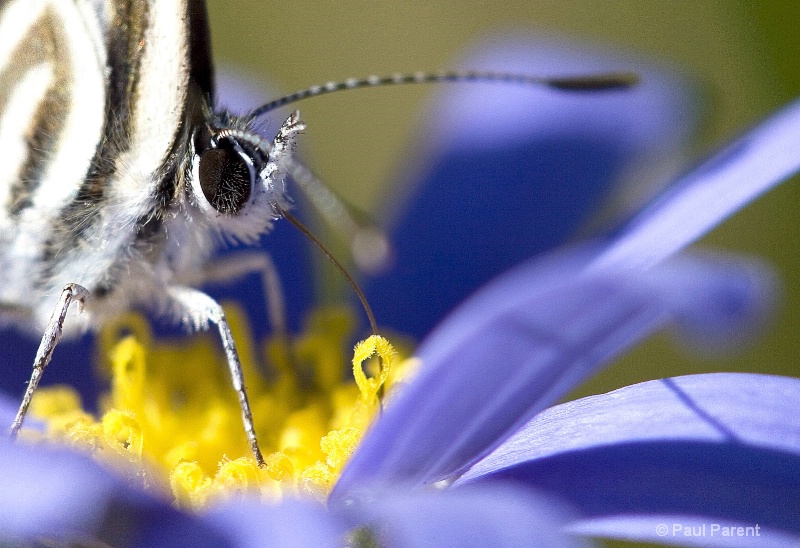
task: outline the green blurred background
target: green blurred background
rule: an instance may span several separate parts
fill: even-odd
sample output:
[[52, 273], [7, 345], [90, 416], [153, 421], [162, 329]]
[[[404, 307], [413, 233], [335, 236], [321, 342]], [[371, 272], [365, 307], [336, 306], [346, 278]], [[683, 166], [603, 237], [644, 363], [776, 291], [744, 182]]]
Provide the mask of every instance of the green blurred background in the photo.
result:
[[[323, 2], [309, 1], [209, 0], [213, 47], [217, 64], [236, 67], [255, 77], [269, 79], [282, 93], [334, 79], [378, 73], [449, 68], [462, 49], [488, 34], [525, 30], [559, 33], [675, 62], [700, 82], [705, 92], [705, 118], [693, 152], [698, 158], [800, 94], [800, 32], [800, 3], [784, 1], [685, 0], [615, 1], [562, 0], [549, 2], [529, 1]], [[702, 244], [757, 255], [774, 264], [784, 283], [783, 303], [768, 331], [739, 354], [713, 357], [692, 355], [675, 348], [668, 336], [659, 336], [633, 351], [581, 388], [573, 396], [605, 392], [631, 383], [665, 376], [712, 371], [756, 371], [797, 375], [800, 286], [798, 235], [800, 204], [796, 180], [768, 194], [706, 237]], [[373, 208], [405, 158], [430, 87], [405, 88], [339, 95], [304, 103], [301, 108], [309, 127], [306, 136], [308, 160], [322, 178], [353, 204], [368, 209]]]

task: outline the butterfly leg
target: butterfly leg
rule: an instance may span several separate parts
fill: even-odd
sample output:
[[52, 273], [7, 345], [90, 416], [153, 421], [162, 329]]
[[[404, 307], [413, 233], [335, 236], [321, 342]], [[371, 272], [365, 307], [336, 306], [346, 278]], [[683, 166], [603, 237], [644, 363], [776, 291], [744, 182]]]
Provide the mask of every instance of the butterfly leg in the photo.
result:
[[182, 286], [168, 288], [170, 296], [182, 313], [182, 320], [188, 326], [198, 331], [208, 329], [210, 323], [217, 326], [228, 363], [232, 379], [233, 386], [238, 396], [245, 431], [249, 444], [259, 466], [264, 466], [265, 464], [255, 433], [253, 417], [244, 382], [241, 364], [228, 322], [221, 306], [212, 298], [199, 290]]
[[32, 374], [16, 416], [11, 426], [10, 435], [11, 439], [15, 439], [21, 427], [33, 396], [41, 379], [45, 368], [50, 361], [54, 350], [61, 337], [63, 326], [67, 312], [71, 304], [75, 302], [80, 313], [85, 300], [89, 295], [88, 291], [83, 287], [75, 283], [66, 285], [62, 291], [55, 309], [50, 319], [41, 341], [34, 361]]
[[224, 258], [213, 261], [205, 265], [201, 274], [202, 278], [188, 285], [195, 286], [210, 282], [230, 283], [246, 275], [255, 273], [260, 275], [262, 282], [268, 319], [272, 330], [272, 336], [277, 343], [279, 349], [287, 363], [293, 364], [293, 358], [290, 348], [290, 340], [285, 307], [285, 299], [280, 277], [276, 267], [270, 255], [262, 251], [239, 251], [228, 255]]
[[255, 252], [242, 251], [229, 254], [225, 258], [213, 261], [203, 267], [202, 279], [194, 281], [191, 285], [198, 285], [204, 283], [229, 283], [249, 274], [256, 273], [260, 275], [266, 298], [266, 308], [270, 324], [274, 333], [281, 338], [286, 338], [288, 332], [286, 316], [284, 295], [279, 274], [270, 255], [264, 252]]

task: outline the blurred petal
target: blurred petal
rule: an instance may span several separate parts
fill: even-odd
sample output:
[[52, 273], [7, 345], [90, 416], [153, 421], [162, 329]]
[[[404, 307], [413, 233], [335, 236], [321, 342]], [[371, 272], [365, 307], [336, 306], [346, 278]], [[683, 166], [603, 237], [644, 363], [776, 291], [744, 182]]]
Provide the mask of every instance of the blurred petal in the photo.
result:
[[369, 492], [365, 500], [353, 500], [348, 506], [337, 509], [344, 515], [349, 516], [353, 527], [370, 526], [381, 546], [415, 548], [449, 546], [470, 547], [557, 547], [587, 546], [585, 541], [565, 533], [563, 527], [569, 516], [561, 506], [546, 498], [535, 495], [529, 491], [506, 487], [493, 486], [484, 488], [437, 491], [407, 492], [397, 489]]
[[284, 500], [278, 505], [266, 505], [254, 500], [228, 503], [214, 508], [202, 517], [217, 529], [225, 532], [237, 548], [259, 548], [271, 546], [299, 546], [340, 548], [344, 543], [345, 528], [342, 524], [336, 522], [322, 505], [310, 501]]
[[0, 393], [0, 424], [10, 426], [15, 417], [19, 404], [19, 403], [12, 398], [4, 394]]
[[[651, 381], [619, 389], [608, 394], [580, 399], [548, 409], [466, 473], [456, 484], [511, 480], [557, 494], [580, 510], [583, 520], [575, 527], [584, 533], [641, 540], [677, 542], [672, 536], [673, 524], [689, 524], [691, 518], [709, 524], [726, 522], [744, 526], [759, 525], [763, 532], [791, 537], [796, 546], [800, 536], [800, 423], [796, 419], [800, 401], [800, 379], [753, 374], [719, 373]], [[669, 537], [661, 536], [648, 518], [655, 516], [656, 522], [669, 524]], [[633, 521], [643, 518], [639, 526], [629, 529]]]
[[681, 341], [691, 346], [693, 350], [710, 351], [731, 350], [742, 346], [750, 341], [772, 316], [778, 284], [774, 272], [763, 263], [734, 256], [726, 257], [720, 254], [705, 255], [694, 253], [679, 256], [648, 272], [642, 283], [654, 285], [654, 294], [661, 294], [665, 304], [671, 311], [672, 318]]
[[[99, 379], [89, 358], [95, 336], [88, 334], [75, 339], [65, 338], [59, 343], [52, 362], [43, 377], [42, 385], [68, 384], [78, 391], [88, 410], [93, 410], [98, 397], [105, 388], [104, 381]], [[42, 333], [33, 333], [27, 330], [9, 329], [0, 330], [0, 346], [3, 350], [2, 356], [4, 360], [2, 374], [0, 378], [0, 392], [19, 405], [31, 374], [33, 362], [39, 345]], [[0, 426], [9, 429], [11, 422], [3, 422]], [[27, 425], [30, 418], [26, 418]]]
[[[278, 96], [277, 90], [272, 84], [261, 79], [255, 79], [246, 71], [227, 66], [216, 67], [215, 81], [216, 80], [215, 108], [224, 108], [238, 114], [249, 112]], [[283, 121], [289, 113], [289, 109], [279, 109], [279, 110], [271, 116], [264, 116], [259, 122], [259, 129], [266, 135], [271, 136], [275, 134]]]
[[796, 548], [800, 543], [800, 536], [784, 533], [758, 524], [738, 522], [731, 520], [683, 515], [660, 514], [656, 515], [617, 516], [580, 521], [566, 528], [570, 532], [597, 538], [610, 538], [636, 542], [651, 541], [658, 544], [665, 543], [671, 546], [683, 546], [709, 548], [717, 547], [742, 548], [750, 547], [755, 548]]
[[15, 445], [3, 440], [0, 444], [0, 494], [0, 544], [32, 544], [45, 538], [60, 543], [89, 543], [98, 541], [114, 547], [136, 546], [151, 547], [183, 545], [200, 546], [229, 546], [227, 539], [195, 518], [173, 509], [168, 503], [132, 488], [87, 457], [61, 450], [56, 451]]
[[661, 261], [693, 242], [762, 193], [785, 180], [800, 169], [800, 101], [795, 101], [763, 122], [669, 187], [663, 195], [640, 213], [617, 234], [606, 252], [598, 258], [595, 267], [620, 266], [645, 268]]
[[411, 158], [403, 164], [401, 180], [392, 198], [395, 215], [387, 222], [395, 252], [393, 270], [366, 283], [367, 295], [378, 315], [379, 323], [422, 338], [446, 313], [488, 279], [530, 257], [563, 243], [593, 214], [620, 176], [638, 162], [654, 163], [653, 156], [672, 154], [693, 127], [688, 97], [675, 80], [638, 59], [604, 53], [599, 49], [567, 42], [518, 36], [485, 44], [468, 55], [460, 66], [539, 75], [571, 75], [626, 70], [639, 72], [642, 84], [626, 91], [570, 93], [515, 85], [479, 84], [445, 86], [428, 114]]
[[[0, 428], [5, 429], [10, 427], [16, 416], [22, 398], [16, 399], [0, 392]], [[35, 417], [27, 416], [25, 420], [25, 428], [29, 430], [36, 430], [42, 432], [46, 429], [44, 423]]]
[[116, 483], [112, 476], [87, 459], [65, 452], [38, 452], [25, 447], [14, 445], [5, 440], [0, 443], [0, 467], [4, 472], [0, 480], [0, 491], [3, 495], [0, 499], [0, 538], [7, 542], [12, 538], [29, 539], [44, 535], [60, 538], [80, 532], [85, 534], [96, 529], [102, 519], [105, 505]]
[[[359, 484], [378, 480], [423, 483], [440, 480], [462, 470], [493, 448], [532, 415], [550, 405], [623, 350], [643, 338], [676, 313], [684, 319], [694, 311], [701, 313], [693, 321], [716, 322], [716, 310], [730, 322], [734, 313], [749, 321], [749, 309], [725, 305], [732, 300], [740, 304], [751, 302], [752, 289], [731, 274], [738, 269], [716, 263], [702, 271], [700, 261], [668, 265], [669, 277], [657, 271], [631, 276], [621, 273], [581, 274], [587, 256], [574, 254], [521, 265], [484, 288], [458, 309], [420, 346], [418, 353], [424, 366], [415, 380], [390, 404], [356, 451], [333, 492], [336, 498]], [[695, 297], [692, 306], [687, 306], [686, 293]]]
[[635, 72], [641, 80], [632, 88], [616, 93], [554, 93], [550, 90], [488, 84], [447, 88], [433, 110], [441, 119], [431, 128], [431, 144], [437, 151], [459, 149], [463, 151], [499, 148], [510, 142], [525, 143], [530, 136], [584, 135], [594, 140], [600, 138], [612, 139], [629, 154], [640, 154], [678, 147], [693, 129], [694, 115], [693, 101], [683, 81], [655, 61], [597, 45], [571, 41], [563, 37], [521, 35], [496, 37], [472, 49], [459, 64], [463, 67], [553, 77], [622, 72]]

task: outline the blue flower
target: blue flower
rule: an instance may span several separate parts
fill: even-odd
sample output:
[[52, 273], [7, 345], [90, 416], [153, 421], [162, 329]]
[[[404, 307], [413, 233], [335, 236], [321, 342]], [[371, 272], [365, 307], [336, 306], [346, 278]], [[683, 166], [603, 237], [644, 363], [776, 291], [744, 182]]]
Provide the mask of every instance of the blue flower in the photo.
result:
[[[538, 166], [522, 152], [532, 141], [537, 158], [545, 148], [584, 152], [602, 167], [586, 203], [574, 203], [538, 185], [535, 198], [570, 205], [564, 224], [527, 249], [527, 241], [513, 241], [515, 256], [499, 266], [492, 256], [505, 253], [490, 242], [473, 244], [473, 253], [496, 270], [482, 273], [479, 282], [537, 252], [558, 249], [515, 266], [476, 291], [431, 331], [416, 353], [423, 363], [418, 376], [391, 399], [348, 463], [325, 508], [311, 501], [293, 500], [271, 507], [246, 500], [222, 504], [196, 516], [180, 512], [156, 495], [140, 491], [88, 459], [73, 453], [0, 443], [0, 541], [10, 543], [44, 539], [80, 541], [96, 539], [115, 546], [340, 545], [346, 535], [352, 544], [389, 540], [398, 545], [581, 546], [592, 536], [706, 545], [743, 545], [757, 533], [765, 545], [796, 545], [800, 532], [800, 431], [795, 410], [800, 402], [800, 380], [756, 374], [711, 374], [652, 381], [552, 407], [567, 392], [641, 339], [670, 324], [705, 344], [737, 338], [762, 319], [769, 301], [765, 268], [742, 259], [686, 253], [683, 249], [750, 201], [800, 169], [800, 102], [788, 106], [667, 188], [654, 202], [616, 229], [577, 246], [561, 245], [632, 157], [651, 159], [675, 144], [650, 109], [677, 108], [667, 82], [613, 98], [566, 98], [569, 107], [515, 126], [516, 108], [542, 99], [529, 91], [459, 91], [450, 97], [445, 126], [455, 134], [427, 133], [441, 148], [424, 147], [432, 156], [425, 163], [440, 187], [450, 180], [444, 202], [422, 190], [431, 215], [446, 215], [450, 206], [468, 204], [461, 217], [478, 221], [477, 227], [455, 230], [454, 235], [477, 234], [490, 218], [533, 199], [516, 189], [506, 196], [493, 187], [532, 163], [540, 173], [573, 172], [556, 190], [579, 196], [586, 172], [569, 153], [556, 166]], [[595, 60], [573, 65], [578, 70], [610, 67], [627, 61]], [[468, 117], [485, 106], [496, 126], [480, 126]], [[419, 323], [426, 326], [441, 315], [442, 303], [434, 301]], [[459, 273], [431, 264], [444, 287]], [[428, 233], [429, 249], [419, 242], [411, 249], [438, 253], [435, 233]], [[461, 296], [462, 288], [445, 299], [450, 309]], [[398, 246], [398, 265], [408, 261]]]

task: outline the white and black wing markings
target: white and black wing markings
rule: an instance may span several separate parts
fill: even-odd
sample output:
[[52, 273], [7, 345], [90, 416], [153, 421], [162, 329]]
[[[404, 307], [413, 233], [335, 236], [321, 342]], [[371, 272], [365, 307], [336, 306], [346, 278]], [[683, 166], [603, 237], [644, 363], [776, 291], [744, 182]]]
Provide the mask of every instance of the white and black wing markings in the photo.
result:
[[[136, 304], [167, 311], [194, 328], [218, 327], [240, 401], [247, 438], [257, 459], [262, 463], [236, 350], [221, 308], [212, 298], [174, 281], [182, 274], [197, 280], [219, 232], [248, 241], [269, 228], [283, 202], [281, 168], [274, 158], [289, 154], [302, 124], [293, 114], [271, 144], [247, 131], [250, 119], [212, 113], [213, 81], [205, 6], [203, 0], [7, 0], [0, 3], [0, 253], [0, 311], [28, 316], [28, 324], [45, 333], [34, 363], [34, 371], [11, 434], [17, 435], [32, 394], [57, 342], [70, 302], [85, 303], [84, 324], [93, 325]], [[78, 327], [78, 318], [68, 318], [66, 328]]]
[[108, 293], [119, 281], [120, 263], [150, 222], [158, 224], [175, 193], [179, 160], [188, 139], [187, 123], [201, 121], [203, 94], [210, 97], [210, 64], [197, 70], [205, 81], [190, 77], [190, 57], [189, 14], [184, 2], [173, 0], [154, 2], [76, 2], [68, 0], [12, 0], [4, 4], [0, 28], [0, 147], [4, 152], [0, 164], [0, 194], [3, 235], [0, 240], [0, 300], [4, 305], [31, 305], [37, 327], [49, 318], [55, 297], [66, 283], [79, 283], [94, 293]]

